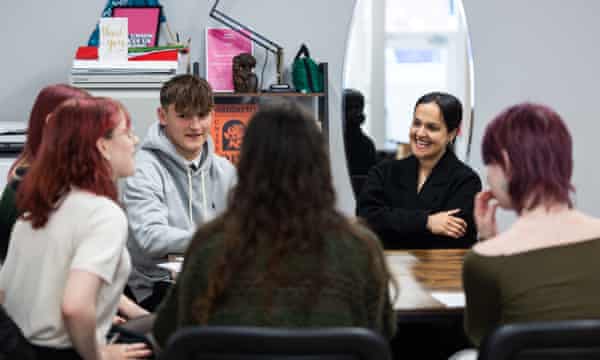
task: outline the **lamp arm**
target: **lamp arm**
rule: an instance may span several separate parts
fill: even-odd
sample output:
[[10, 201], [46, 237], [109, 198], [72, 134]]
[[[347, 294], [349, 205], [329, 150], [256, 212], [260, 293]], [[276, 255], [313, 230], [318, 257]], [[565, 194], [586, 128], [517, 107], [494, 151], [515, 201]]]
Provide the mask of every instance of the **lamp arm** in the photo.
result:
[[[215, 0], [215, 1], [210, 11], [209, 16], [217, 21], [242, 35], [262, 47], [276, 55], [276, 61], [277, 83], [279, 86], [274, 89], [282, 89], [289, 90], [289, 85], [283, 84], [282, 80], [283, 66], [283, 48], [278, 44], [274, 42], [234, 19], [218, 10], [217, 7], [220, 0]], [[274, 85], [270, 86], [273, 90]]]
[[[269, 44], [275, 48], [281, 48], [281, 46], [273, 41], [269, 39], [252, 29], [236, 20], [225, 14], [217, 9], [211, 10], [210, 16], [215, 19], [219, 21], [224, 22], [224, 20], [228, 21], [232, 23], [236, 26], [241, 28], [247, 31], [261, 40]], [[223, 18], [223, 19], [216, 19], [215, 14]], [[232, 25], [227, 25], [230, 26]]]
[[[229, 23], [230, 19], [225, 15], [224, 18], [220, 18], [217, 16], [224, 16], [217, 11], [215, 13], [211, 13], [210, 17], [221, 23], [245, 37], [249, 39], [274, 54], [276, 54], [280, 51], [281, 47], [273, 42], [266, 39], [267, 42], [263, 41], [264, 37], [254, 31], [243, 25], [238, 23], [233, 20], [233, 24]], [[241, 30], [237, 27], [240, 27], [244, 30], [248, 31], [250, 34]]]

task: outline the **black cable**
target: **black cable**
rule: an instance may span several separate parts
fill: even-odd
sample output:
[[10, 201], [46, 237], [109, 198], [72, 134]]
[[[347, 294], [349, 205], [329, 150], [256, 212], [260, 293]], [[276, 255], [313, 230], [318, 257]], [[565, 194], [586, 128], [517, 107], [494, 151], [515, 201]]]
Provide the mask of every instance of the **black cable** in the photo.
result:
[[263, 65], [263, 69], [262, 67], [260, 82], [259, 90], [261, 93], [263, 89], [263, 85], [264, 73], [268, 60], [269, 52], [266, 48], [265, 50], [265, 59]]

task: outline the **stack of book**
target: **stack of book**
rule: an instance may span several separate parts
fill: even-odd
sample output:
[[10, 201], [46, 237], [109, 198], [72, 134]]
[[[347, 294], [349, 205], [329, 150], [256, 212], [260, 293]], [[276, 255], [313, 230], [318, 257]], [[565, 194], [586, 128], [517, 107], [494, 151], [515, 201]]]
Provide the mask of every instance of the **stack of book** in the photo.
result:
[[92, 87], [159, 87], [178, 72], [178, 53], [186, 49], [172, 48], [152, 48], [138, 49], [134, 52], [130, 52], [128, 61], [123, 63], [113, 63], [109, 64], [99, 61], [96, 47], [80, 47], [76, 54], [71, 71], [71, 84], [87, 88]]

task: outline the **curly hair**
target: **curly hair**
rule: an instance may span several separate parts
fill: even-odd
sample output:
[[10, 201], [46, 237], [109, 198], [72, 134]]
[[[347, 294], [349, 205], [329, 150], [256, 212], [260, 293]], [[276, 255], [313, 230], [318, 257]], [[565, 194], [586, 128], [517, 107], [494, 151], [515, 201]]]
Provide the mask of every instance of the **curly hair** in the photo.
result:
[[[256, 280], [266, 289], [267, 312], [271, 304], [274, 289], [299, 281], [298, 274], [285, 274], [281, 267], [290, 257], [308, 254], [318, 257], [321, 270], [323, 266], [326, 233], [346, 234], [364, 240], [369, 253], [373, 270], [386, 287], [391, 277], [383, 262], [378, 240], [351, 222], [335, 209], [336, 196], [332, 183], [329, 160], [324, 138], [313, 116], [295, 103], [286, 101], [262, 106], [251, 119], [245, 135], [238, 165], [239, 180], [229, 195], [228, 208], [223, 215], [214, 221], [199, 229], [187, 251], [186, 258], [210, 235], [220, 231], [224, 234], [224, 252], [209, 275], [207, 291], [195, 299], [192, 311], [197, 323], [206, 324], [211, 314], [224, 298], [226, 289], [234, 277], [255, 257], [258, 247], [270, 249], [266, 259], [266, 273]], [[323, 272], [317, 271], [318, 277], [310, 279], [302, 277], [302, 281], [308, 283], [311, 294], [305, 305], [309, 306], [325, 283]]]

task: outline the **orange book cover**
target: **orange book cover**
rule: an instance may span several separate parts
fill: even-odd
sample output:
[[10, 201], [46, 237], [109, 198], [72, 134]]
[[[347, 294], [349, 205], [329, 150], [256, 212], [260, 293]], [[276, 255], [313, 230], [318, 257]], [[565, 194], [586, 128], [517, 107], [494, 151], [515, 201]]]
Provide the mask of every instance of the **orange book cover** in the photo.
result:
[[211, 128], [211, 135], [215, 145], [215, 152], [219, 155], [225, 157], [235, 165], [237, 165], [239, 158], [243, 137], [250, 118], [257, 109], [257, 104], [216, 104], [214, 116]]

